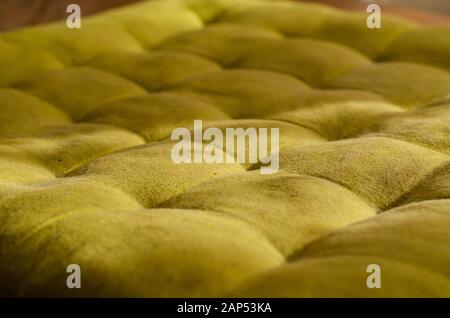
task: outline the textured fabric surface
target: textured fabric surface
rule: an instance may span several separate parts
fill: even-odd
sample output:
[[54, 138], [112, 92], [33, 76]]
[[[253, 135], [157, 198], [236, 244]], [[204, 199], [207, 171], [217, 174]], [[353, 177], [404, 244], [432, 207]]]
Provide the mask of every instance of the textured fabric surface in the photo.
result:
[[[401, 19], [383, 16], [383, 29], [367, 29], [365, 14], [349, 13], [319, 5], [251, 0], [153, 0], [84, 19], [80, 30], [70, 30], [60, 23], [0, 34], [0, 294], [8, 296], [200, 296], [375, 297], [379, 296], [424, 297], [450, 295], [450, 28], [427, 28]], [[208, 127], [275, 127], [280, 129], [280, 172], [274, 175], [260, 175], [259, 165], [223, 164], [174, 164], [170, 158], [172, 129], [192, 126], [194, 119], [202, 119]], [[379, 263], [382, 270], [382, 289], [366, 288], [366, 266]], [[79, 264], [82, 271], [82, 289], [66, 288], [67, 264]]]

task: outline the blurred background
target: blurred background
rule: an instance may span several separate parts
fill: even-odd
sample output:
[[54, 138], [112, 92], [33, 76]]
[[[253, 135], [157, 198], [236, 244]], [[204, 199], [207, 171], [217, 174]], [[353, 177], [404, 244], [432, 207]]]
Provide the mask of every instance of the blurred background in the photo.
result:
[[[8, 30], [30, 25], [34, 25], [64, 19], [67, 15], [65, 11], [68, 4], [75, 3], [81, 5], [83, 17], [101, 11], [138, 1], [140, 0], [0, 0], [0, 30]], [[435, 25], [450, 25], [450, 0], [308, 0], [308, 2], [315, 2], [326, 3], [338, 7], [350, 10], [364, 10], [369, 3], [377, 3], [381, 5], [384, 12], [404, 16], [426, 24]]]

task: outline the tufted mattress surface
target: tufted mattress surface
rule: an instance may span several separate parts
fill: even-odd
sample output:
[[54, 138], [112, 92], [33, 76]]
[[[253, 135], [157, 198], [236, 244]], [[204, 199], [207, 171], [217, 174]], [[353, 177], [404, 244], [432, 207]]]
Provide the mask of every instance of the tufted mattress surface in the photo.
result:
[[[257, 296], [282, 297], [450, 297], [450, 27], [427, 28], [399, 18], [382, 16], [383, 29], [367, 29], [366, 14], [342, 12], [327, 6], [281, 1], [245, 0], [160, 0], [143, 2], [84, 19], [79, 31], [58, 23], [0, 34], [0, 296], [89, 296], [190, 297]], [[280, 172], [270, 175], [259, 174], [259, 164], [174, 164], [171, 159], [171, 132], [178, 127], [192, 127], [194, 119], [202, 119], [207, 127], [274, 127], [280, 129]], [[67, 289], [67, 265], [76, 263], [81, 267], [82, 289]], [[382, 285], [378, 290], [366, 287], [368, 264], [380, 264]]]

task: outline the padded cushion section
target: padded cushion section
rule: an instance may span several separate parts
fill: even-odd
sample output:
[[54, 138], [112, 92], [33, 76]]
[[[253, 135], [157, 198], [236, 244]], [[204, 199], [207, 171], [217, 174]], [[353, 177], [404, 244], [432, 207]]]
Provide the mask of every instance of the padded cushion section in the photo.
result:
[[[251, 46], [247, 44], [247, 41], [257, 42], [259, 40], [260, 42], [272, 39], [280, 39], [280, 35], [276, 33], [267, 30], [230, 24], [218, 24], [208, 26], [203, 29], [181, 34], [171, 38], [164, 42], [159, 46], [161, 49], [193, 53], [215, 61], [225, 67], [234, 65], [241, 55], [247, 50], [252, 50]], [[226, 50], [227, 47], [233, 47], [233, 50]]]
[[[345, 12], [326, 6], [295, 1], [243, 0], [146, 0], [82, 19], [82, 29], [70, 29], [62, 22], [0, 34], [0, 261], [0, 296], [222, 297], [226, 296], [339, 297], [389, 296], [402, 297], [449, 296], [449, 229], [450, 82], [447, 28], [427, 28], [383, 13], [382, 29], [367, 29], [366, 14]], [[170, 140], [172, 130], [183, 127], [192, 131], [194, 120], [202, 119], [204, 132], [210, 127], [225, 135], [227, 128], [255, 129], [259, 138], [265, 134], [259, 128], [271, 128], [279, 129], [280, 170], [274, 175], [261, 175], [262, 159], [249, 162], [249, 137], [244, 142], [247, 161], [224, 164], [175, 164], [170, 156], [176, 143]], [[194, 142], [224, 158], [232, 158], [225, 142], [214, 139]], [[82, 289], [68, 289], [66, 285], [68, 264], [81, 265]], [[382, 289], [367, 289], [368, 264], [381, 264]]]
[[108, 101], [132, 95], [136, 95], [145, 93], [144, 89], [125, 79], [100, 71], [87, 68], [76, 68], [62, 71], [54, 71], [45, 73], [35, 77], [31, 80], [20, 85], [20, 88], [45, 100], [59, 108], [76, 120], [93, 108]]
[[291, 76], [273, 72], [257, 70], [240, 69], [215, 72], [193, 77], [187, 82], [180, 83], [172, 89], [174, 90], [195, 97], [217, 107], [232, 118], [254, 118], [272, 112], [278, 111], [284, 107], [283, 101], [309, 91], [309, 86]]
[[5, 39], [19, 46], [29, 50], [41, 49], [49, 51], [55, 56], [65, 65], [76, 65], [84, 62], [96, 54], [103, 52], [107, 52], [120, 50], [135, 51], [139, 51], [141, 48], [140, 44], [129, 34], [124, 30], [115, 24], [110, 22], [98, 22], [92, 20], [83, 22], [82, 30], [73, 28], [73, 32], [67, 32], [67, 27], [63, 24], [56, 24], [21, 30], [12, 34], [6, 34]]
[[212, 177], [240, 172], [244, 170], [239, 164], [210, 165], [205, 163], [199, 164], [177, 164], [172, 161], [171, 150], [175, 142], [164, 142], [163, 143], [153, 144], [133, 148], [120, 152], [104, 156], [90, 162], [72, 173], [71, 176], [82, 176], [91, 180], [101, 182], [120, 189], [136, 198], [144, 207], [151, 207], [168, 199], [169, 197], [184, 191], [191, 187], [207, 180]]
[[387, 16], [383, 16], [383, 28], [374, 30], [366, 27], [367, 15], [358, 13], [343, 13], [335, 9], [318, 4], [307, 3], [300, 6], [293, 6], [287, 1], [281, 1], [277, 2], [267, 3], [256, 8], [228, 18], [225, 20], [246, 24], [254, 24], [271, 30], [275, 30], [286, 36], [293, 37], [301, 37], [318, 38], [343, 44], [358, 50], [374, 59], [379, 54], [390, 41], [407, 30], [414, 29], [414, 23]]
[[7, 145], [0, 145], [0, 158], [1, 166], [0, 164], [1, 185], [6, 185], [25, 184], [41, 180], [52, 179], [56, 176], [41, 162], [37, 161], [33, 156], [15, 147]]
[[[396, 63], [384, 63], [366, 68], [362, 68], [337, 78], [330, 82], [330, 87], [341, 88], [361, 89], [373, 92], [384, 96], [393, 102], [405, 107], [410, 108], [422, 106], [431, 103], [448, 95], [450, 88], [450, 73], [436, 68], [406, 63], [394, 62]], [[414, 74], [414, 78], [411, 78], [411, 74]]]
[[153, 92], [162, 90], [168, 86], [197, 74], [220, 69], [218, 65], [210, 60], [192, 55], [175, 52], [156, 52], [154, 53], [144, 52], [138, 53], [120, 53], [101, 55], [91, 60], [89, 64], [97, 68], [123, 76], [137, 83], [149, 91]]
[[[255, 25], [262, 28], [279, 32], [286, 36], [299, 37], [313, 37], [313, 34], [317, 34], [323, 25], [325, 20], [340, 12], [330, 7], [317, 4], [307, 3], [297, 6], [292, 6], [292, 4], [286, 1], [280, 1], [278, 2], [263, 2], [257, 7], [253, 8], [226, 18], [226, 20], [235, 23], [250, 25]], [[298, 21], [301, 21], [301, 27], [299, 27]], [[268, 17], [267, 12], [271, 12]]]
[[[218, 25], [172, 39], [162, 47], [196, 53], [216, 61], [225, 66], [232, 67], [268, 69], [290, 74], [316, 86], [320, 86], [329, 78], [369, 63], [367, 58], [343, 46], [316, 40], [296, 39], [281, 39], [269, 32], [263, 32], [259, 29], [253, 30], [246, 26]], [[237, 42], [240, 45], [231, 51], [226, 48], [230, 46], [236, 46]], [[341, 63], [334, 63], [339, 59]]]
[[[282, 173], [275, 176], [266, 176], [256, 173], [237, 175], [232, 177], [220, 178], [193, 188], [185, 193], [175, 197], [164, 203], [160, 206], [174, 208], [212, 210], [243, 220], [259, 228], [283, 254], [287, 255], [309, 242], [338, 227], [375, 215], [375, 210], [353, 193], [338, 185], [326, 180], [307, 176], [298, 176]], [[320, 198], [327, 195], [328, 199], [325, 203]], [[266, 202], [264, 205], [258, 204], [262, 201]]]
[[49, 125], [67, 124], [72, 123], [70, 119], [65, 113], [45, 102], [31, 95], [22, 92], [18, 90], [8, 89], [0, 89], [0, 97], [2, 110], [0, 113], [0, 133], [2, 136], [26, 134], [32, 132], [39, 127]]
[[[251, 41], [246, 41], [247, 45], [251, 48], [241, 56], [234, 66], [252, 68], [269, 69], [289, 74], [303, 80], [313, 86], [318, 87], [322, 86], [329, 79], [347, 72], [351, 70], [369, 63], [368, 59], [347, 48], [321, 41], [301, 39], [303, 40], [291, 40], [279, 41], [275, 40]], [[337, 65], [335, 62], [337, 60], [343, 61]]]
[[[98, 296], [139, 296], [180, 297], [190, 295], [215, 296], [220, 295], [223, 289], [230, 289], [246, 278], [279, 265], [284, 258], [262, 236], [244, 223], [205, 211], [185, 210], [156, 209], [151, 211], [145, 210], [117, 211], [82, 211], [65, 214], [19, 240], [2, 248], [2, 257], [6, 251], [18, 261], [31, 252], [39, 261], [1, 263], [2, 289], [20, 290], [20, 296], [35, 296], [43, 292], [48, 295], [70, 295], [70, 290], [57, 282], [65, 280], [65, 273], [58, 271], [59, 266], [66, 267], [65, 260], [83, 266], [84, 288], [77, 291], [77, 295]], [[33, 275], [36, 267], [44, 274], [37, 276]], [[97, 238], [92, 239], [93, 232]]]
[[[279, 147], [282, 148], [291, 144], [302, 145], [308, 145], [321, 143], [327, 141], [321, 135], [310, 129], [287, 122], [275, 120], [267, 120], [259, 119], [261, 120], [249, 119], [238, 119], [234, 120], [211, 121], [204, 123], [204, 128], [208, 128], [212, 127], [217, 128], [222, 131], [222, 132], [225, 137], [227, 128], [232, 128], [236, 129], [241, 128], [244, 130], [255, 129], [257, 137], [260, 135], [260, 129], [267, 129], [268, 139], [268, 150], [271, 150], [270, 139], [270, 131], [273, 127], [279, 129]], [[248, 140], [246, 140], [246, 150], [248, 146]], [[209, 139], [204, 142], [208, 143]]]
[[409, 192], [404, 195], [399, 203], [403, 204], [420, 201], [442, 199], [450, 199], [450, 162], [447, 161], [430, 173], [425, 177]]
[[[250, 156], [254, 154], [249, 151], [255, 148], [253, 143], [253, 148], [249, 145], [254, 135], [257, 138], [258, 146], [261, 139], [261, 129], [266, 130], [266, 134], [262, 133], [267, 140], [267, 151], [263, 151], [259, 146], [255, 159], [258, 162], [275, 153], [276, 149], [272, 150], [272, 141], [271, 139], [272, 129], [278, 129], [278, 146], [281, 152], [286, 147], [293, 144], [301, 146], [313, 145], [325, 142], [327, 140], [312, 130], [286, 122], [273, 120], [252, 120], [240, 119], [234, 120], [210, 121], [203, 123], [203, 135], [209, 129], [213, 129], [213, 131], [222, 133], [222, 136], [227, 136], [227, 129], [235, 129], [235, 131], [241, 129], [244, 137], [243, 143], [243, 147], [245, 158], [244, 162], [240, 162], [247, 170], [251, 170], [255, 162], [250, 162]], [[227, 140], [217, 140], [212, 136], [203, 140], [204, 151], [212, 151], [216, 149], [223, 152], [216, 157], [223, 159], [223, 162], [227, 162], [229, 156], [233, 156], [237, 161], [239, 157], [238, 138], [233, 136], [236, 145], [230, 149], [227, 148]], [[190, 130], [192, 137], [195, 131]]]
[[314, 146], [302, 147], [292, 146], [281, 153], [281, 168], [296, 174], [306, 174], [328, 179], [344, 186], [357, 193], [380, 208], [385, 208], [403, 193], [408, 190], [429, 171], [443, 163], [448, 157], [440, 153], [408, 143], [388, 138], [371, 137], [351, 139]]
[[301, 96], [297, 96], [286, 101], [285, 104], [289, 105], [285, 111], [267, 115], [267, 117], [282, 120], [306, 127], [316, 132], [330, 140], [336, 140], [343, 139], [358, 135], [364, 132], [369, 127], [387, 115], [403, 112], [402, 108], [385, 100], [378, 95], [366, 92], [354, 90], [315, 90]]
[[317, 36], [330, 41], [335, 41], [353, 48], [363, 53], [373, 59], [383, 52], [385, 48], [391, 41], [404, 32], [414, 27], [414, 23], [397, 18], [392, 18], [384, 14], [382, 20], [382, 27], [379, 29], [369, 29], [367, 26], [367, 14], [355, 13], [353, 14], [336, 14], [331, 17], [326, 19]]
[[443, 153], [450, 155], [450, 104], [445, 105], [440, 105], [417, 110], [413, 112], [390, 114], [376, 121], [370, 130], [375, 131], [370, 136], [380, 136], [404, 140], [409, 142], [418, 144]]
[[[53, 222], [63, 217], [68, 213], [80, 212], [83, 211], [137, 209], [141, 208], [137, 201], [116, 189], [107, 186], [103, 184], [83, 179], [78, 177], [72, 178], [65, 178], [42, 182], [16, 189], [11, 191], [6, 195], [2, 197], [1, 205], [4, 212], [0, 216], [0, 228], [10, 228], [12, 232], [5, 236], [12, 240], [21, 240], [23, 235], [26, 236]], [[66, 195], [68, 193], [74, 193], [70, 196]]]
[[386, 49], [380, 59], [389, 60], [399, 60], [434, 65], [450, 71], [450, 62], [448, 58], [450, 51], [450, 27], [442, 27], [438, 28], [427, 28], [412, 30], [404, 33], [395, 38]]
[[[450, 200], [442, 201], [430, 201], [406, 206], [387, 212], [382, 215], [346, 228], [309, 245], [292, 257], [288, 263], [265, 274], [259, 276], [244, 284], [233, 294], [243, 297], [247, 296], [272, 297], [332, 297], [337, 294], [343, 297], [397, 297], [401, 295], [405, 297], [450, 297], [450, 284], [448, 262], [450, 261], [449, 252], [450, 233], [448, 227]], [[370, 263], [381, 266], [382, 276], [381, 288], [369, 289], [366, 285], [367, 274], [365, 270]]]
[[[29, 50], [16, 46], [14, 44], [3, 41], [0, 37], [0, 69], [2, 70], [0, 73], [0, 85], [7, 86], [15, 84], [30, 77], [31, 76], [42, 71], [52, 69], [59, 69], [64, 67], [63, 63], [48, 51], [36, 49], [33, 52], [33, 54], [29, 54]], [[11, 69], [10, 65], [15, 65], [15, 67]]]
[[[94, 19], [107, 23], [112, 21], [123, 29], [143, 47], [153, 47], [168, 38], [180, 33], [198, 29], [203, 27], [204, 22], [200, 16], [194, 11], [190, 9], [187, 1], [168, 0], [166, 1], [159, 1], [152, 3], [145, 1], [129, 8], [122, 8], [98, 15]], [[123, 42], [120, 51], [129, 50], [129, 47]]]
[[161, 93], [157, 94], [139, 96], [122, 99], [104, 104], [87, 113], [82, 120], [97, 123], [104, 123], [126, 128], [139, 134], [149, 141], [155, 141], [163, 139], [170, 135], [173, 130], [178, 127], [188, 127], [192, 125], [194, 120], [198, 119], [207, 120], [225, 120], [230, 118], [217, 108], [201, 101], [172, 93]]
[[113, 126], [82, 124], [77, 125], [59, 126], [49, 127], [32, 135], [31, 134], [26, 137], [3, 139], [0, 144], [10, 146], [20, 150], [33, 157], [35, 161], [44, 163], [46, 167], [58, 176], [64, 175], [69, 171], [97, 157], [116, 150], [137, 145], [144, 143], [141, 137], [128, 131], [122, 130]]

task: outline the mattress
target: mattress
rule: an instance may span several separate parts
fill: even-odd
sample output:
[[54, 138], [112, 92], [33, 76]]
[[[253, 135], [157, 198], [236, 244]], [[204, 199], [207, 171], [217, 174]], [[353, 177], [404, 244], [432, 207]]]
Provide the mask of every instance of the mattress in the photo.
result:
[[[426, 27], [400, 18], [383, 15], [381, 29], [369, 29], [366, 25], [367, 14], [346, 12], [322, 5], [294, 2], [258, 0], [159, 0], [142, 2], [82, 19], [81, 29], [68, 29], [64, 22], [0, 33], [0, 296], [117, 297], [450, 297], [450, 27]], [[204, 128], [279, 128], [279, 172], [261, 175], [262, 163], [176, 164], [171, 157], [173, 130], [180, 127], [193, 128], [194, 120], [202, 120]], [[74, 264], [80, 269], [81, 288], [69, 288], [67, 282]], [[379, 270], [381, 285], [371, 289], [369, 282], [373, 265]]]

